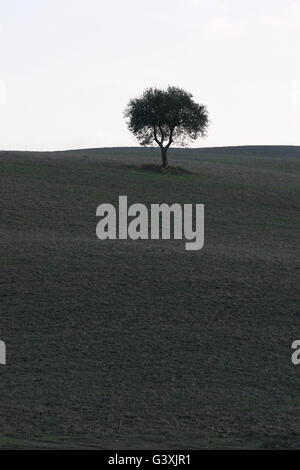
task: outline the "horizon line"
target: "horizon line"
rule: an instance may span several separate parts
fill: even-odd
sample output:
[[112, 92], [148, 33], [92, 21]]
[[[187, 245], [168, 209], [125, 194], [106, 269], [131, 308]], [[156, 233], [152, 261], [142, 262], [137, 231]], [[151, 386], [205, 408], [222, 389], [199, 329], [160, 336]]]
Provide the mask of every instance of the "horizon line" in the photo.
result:
[[[89, 151], [105, 150], [122, 149], [147, 150], [159, 150], [159, 147], [153, 146], [154, 147], [140, 146], [106, 146], [102, 147], [85, 147], [65, 149], [47, 150], [4, 150], [0, 149], [0, 153], [10, 152], [15, 153], [61, 153], [66, 152]], [[253, 148], [300, 148], [300, 145], [288, 144], [262, 144], [256, 145], [252, 144], [248, 145], [247, 144], [243, 145], [234, 145], [218, 146], [196, 147], [170, 147], [169, 151], [175, 150], [184, 151], [191, 151], [223, 149]]]

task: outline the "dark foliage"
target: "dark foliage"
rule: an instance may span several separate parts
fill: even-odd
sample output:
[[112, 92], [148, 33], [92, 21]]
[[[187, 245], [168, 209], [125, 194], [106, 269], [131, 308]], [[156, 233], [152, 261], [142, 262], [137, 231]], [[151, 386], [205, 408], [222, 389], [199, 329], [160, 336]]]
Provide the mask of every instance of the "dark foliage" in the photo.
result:
[[128, 120], [128, 128], [137, 138], [141, 145], [151, 145], [155, 143], [161, 148], [162, 154], [162, 161], [163, 167], [167, 167], [167, 151], [172, 144], [176, 143], [183, 146], [190, 141], [205, 136], [207, 131], [209, 122], [208, 113], [206, 106], [198, 104], [193, 101], [191, 94], [180, 88], [169, 86], [167, 90], [152, 88], [147, 89], [140, 98], [135, 98], [130, 101], [125, 111], [125, 116]]

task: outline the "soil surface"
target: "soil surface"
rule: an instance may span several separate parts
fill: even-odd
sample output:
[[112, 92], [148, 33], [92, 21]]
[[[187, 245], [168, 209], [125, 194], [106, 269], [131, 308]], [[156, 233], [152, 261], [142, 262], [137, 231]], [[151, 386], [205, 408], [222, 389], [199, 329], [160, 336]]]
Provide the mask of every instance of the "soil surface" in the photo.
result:
[[[151, 166], [160, 164], [159, 153], [153, 149], [102, 149], [47, 153], [0, 152], [1, 195], [1, 300], [0, 337], [7, 345], [7, 366], [0, 366], [0, 448], [198, 449], [251, 448], [300, 448], [300, 368], [291, 363], [291, 343], [300, 337], [299, 305], [300, 147], [241, 147], [243, 148], [174, 150], [169, 153], [169, 165], [187, 171], [169, 172], [151, 171]], [[205, 245], [202, 251], [186, 252], [183, 241], [101, 241], [96, 238], [96, 208], [103, 202], [118, 205], [119, 195], [127, 195], [129, 204], [178, 203], [205, 204]]]

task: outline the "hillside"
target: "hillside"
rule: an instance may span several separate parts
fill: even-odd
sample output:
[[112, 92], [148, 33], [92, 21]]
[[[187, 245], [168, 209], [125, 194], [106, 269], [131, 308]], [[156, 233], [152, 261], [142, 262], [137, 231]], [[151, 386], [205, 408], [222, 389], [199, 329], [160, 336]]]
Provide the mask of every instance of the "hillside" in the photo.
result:
[[[169, 164], [186, 168], [191, 174], [161, 174], [140, 169], [143, 163], [160, 162], [157, 149], [124, 148], [77, 150], [65, 152], [0, 152], [1, 195], [1, 298], [0, 339], [7, 343], [8, 365], [0, 368], [0, 448], [135, 448], [297, 448], [300, 438], [299, 371], [291, 362], [291, 343], [300, 336], [299, 306], [300, 164], [300, 147], [234, 147], [230, 148], [171, 150]], [[130, 203], [205, 203], [205, 248], [198, 252], [185, 252], [182, 241], [99, 241], [95, 235], [97, 206], [105, 201], [117, 205], [119, 195], [127, 195]]]

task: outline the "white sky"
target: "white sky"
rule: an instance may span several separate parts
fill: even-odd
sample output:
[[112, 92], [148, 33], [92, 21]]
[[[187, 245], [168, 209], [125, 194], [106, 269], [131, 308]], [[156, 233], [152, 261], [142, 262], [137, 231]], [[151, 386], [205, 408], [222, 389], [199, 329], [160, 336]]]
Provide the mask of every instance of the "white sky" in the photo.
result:
[[198, 140], [194, 146], [206, 146], [276, 144], [300, 144], [300, 0], [35, 0], [0, 0], [0, 149], [44, 150], [93, 147], [138, 145], [127, 129], [123, 116], [123, 110], [130, 98], [140, 95], [145, 88], [151, 86], [165, 87], [169, 84], [182, 87], [193, 93], [195, 100], [207, 104], [212, 122], [207, 140]]

